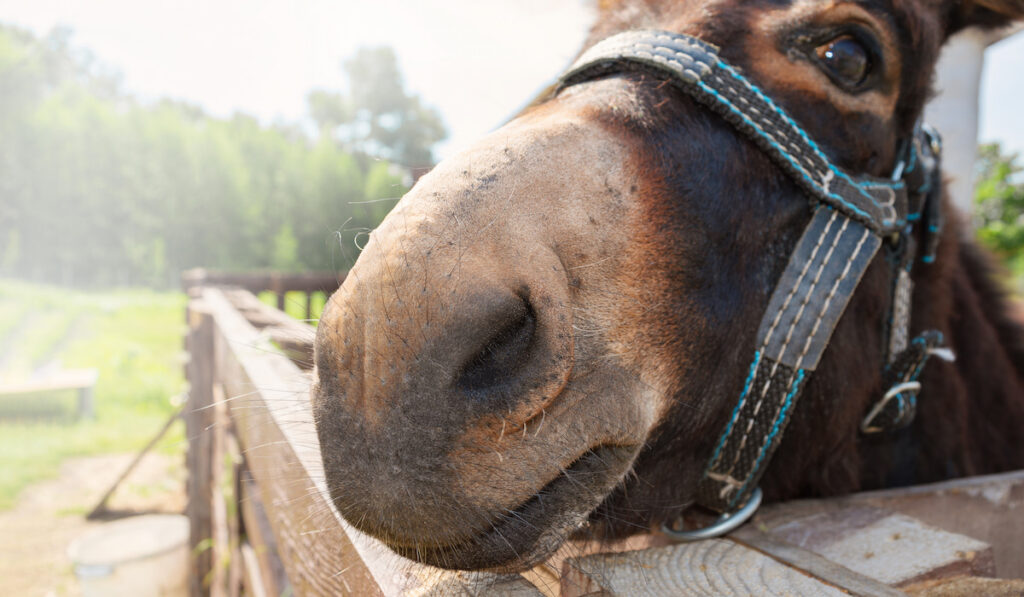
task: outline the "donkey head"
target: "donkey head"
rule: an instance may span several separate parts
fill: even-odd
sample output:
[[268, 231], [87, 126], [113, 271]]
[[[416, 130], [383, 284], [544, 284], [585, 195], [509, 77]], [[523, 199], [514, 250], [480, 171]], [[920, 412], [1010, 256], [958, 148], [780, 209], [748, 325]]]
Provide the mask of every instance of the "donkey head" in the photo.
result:
[[[616, 72], [564, 88], [420, 180], [375, 232], [341, 289], [331, 299], [318, 326], [314, 409], [330, 494], [345, 520], [406, 556], [444, 568], [527, 568], [583, 528], [604, 538], [639, 531], [677, 515], [692, 503], [704, 465], [743, 385], [758, 323], [791, 251], [811, 217], [806, 195], [760, 149], [712, 112], [653, 73]], [[637, 27], [685, 33], [707, 42], [795, 118], [833, 162], [852, 172], [887, 176], [924, 105], [939, 47], [952, 32], [975, 23], [992, 27], [1024, 13], [1017, 0], [694, 0], [605, 2], [590, 43]], [[855, 489], [859, 472], [851, 447], [860, 415], [880, 384], [881, 320], [888, 306], [886, 264], [870, 265], [808, 387], [773, 470], [762, 482], [769, 497]]]

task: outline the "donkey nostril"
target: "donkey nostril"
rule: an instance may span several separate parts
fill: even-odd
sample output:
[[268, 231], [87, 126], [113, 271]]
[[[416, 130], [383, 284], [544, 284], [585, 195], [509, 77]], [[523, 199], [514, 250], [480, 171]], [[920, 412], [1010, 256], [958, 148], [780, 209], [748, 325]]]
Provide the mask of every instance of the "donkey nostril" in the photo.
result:
[[456, 384], [461, 390], [472, 393], [496, 389], [512, 380], [528, 360], [531, 346], [536, 330], [536, 318], [533, 308], [526, 299], [521, 299], [508, 312], [499, 325], [495, 326], [497, 332], [491, 335], [480, 351], [468, 360], [457, 378]]

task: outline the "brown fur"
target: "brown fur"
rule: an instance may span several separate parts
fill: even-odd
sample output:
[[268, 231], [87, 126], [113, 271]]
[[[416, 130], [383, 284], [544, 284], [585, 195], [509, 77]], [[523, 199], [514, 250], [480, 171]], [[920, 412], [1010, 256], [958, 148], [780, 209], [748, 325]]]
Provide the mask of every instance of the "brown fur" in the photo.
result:
[[[609, 539], [656, 526], [689, 508], [698, 478], [744, 381], [761, 312], [809, 215], [808, 203], [792, 181], [728, 125], [657, 76], [632, 72], [577, 85], [542, 103], [422, 179], [377, 231], [340, 291], [331, 300], [318, 329], [314, 406], [329, 488], [342, 516], [404, 555], [444, 567], [519, 569], [547, 556], [573, 533]], [[1024, 467], [1024, 333], [1012, 319], [986, 257], [964, 239], [963, 226], [953, 223], [944, 233], [935, 265], [916, 267], [912, 331], [940, 329], [960, 359], [953, 365], [934, 361], [925, 369], [917, 421], [904, 432], [865, 439], [856, 426], [871, 402], [881, 396], [882, 324], [889, 307], [890, 267], [881, 256], [868, 269], [803, 397], [762, 484], [768, 499], [824, 495]], [[714, 44], [800, 121], [836, 162], [853, 171], [884, 175], [891, 169], [898, 140], [906, 136], [921, 112], [941, 43], [955, 28], [1022, 15], [1016, 2], [741, 0], [691, 1], [626, 0], [604, 3], [589, 44], [624, 28], [655, 27], [694, 34]], [[853, 21], [875, 32], [882, 57], [870, 89], [857, 95], [839, 90], [797, 49]]]

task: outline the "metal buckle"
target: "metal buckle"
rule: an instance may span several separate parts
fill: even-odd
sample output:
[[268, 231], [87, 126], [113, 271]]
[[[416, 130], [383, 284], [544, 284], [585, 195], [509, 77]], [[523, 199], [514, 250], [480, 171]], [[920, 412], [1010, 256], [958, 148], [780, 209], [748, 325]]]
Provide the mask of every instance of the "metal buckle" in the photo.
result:
[[707, 527], [691, 530], [675, 530], [670, 528], [666, 522], [662, 526], [662, 532], [670, 538], [680, 542], [689, 542], [718, 537], [726, 534], [737, 528], [748, 520], [755, 512], [761, 503], [763, 495], [761, 488], [756, 488], [744, 506], [735, 512], [722, 514], [715, 523]]
[[893, 386], [888, 390], [880, 401], [876, 403], [869, 413], [865, 417], [861, 422], [860, 429], [863, 433], [874, 433], [884, 430], [880, 427], [875, 427], [871, 425], [873, 421], [891, 399], [897, 395], [905, 391], [911, 391], [916, 392], [921, 389], [921, 384], [917, 381], [908, 381]]
[[928, 123], [922, 122], [921, 125], [921, 129], [927, 140], [930, 148], [934, 156], [941, 156], [942, 150], [942, 145], [941, 136], [934, 127], [930, 126]]

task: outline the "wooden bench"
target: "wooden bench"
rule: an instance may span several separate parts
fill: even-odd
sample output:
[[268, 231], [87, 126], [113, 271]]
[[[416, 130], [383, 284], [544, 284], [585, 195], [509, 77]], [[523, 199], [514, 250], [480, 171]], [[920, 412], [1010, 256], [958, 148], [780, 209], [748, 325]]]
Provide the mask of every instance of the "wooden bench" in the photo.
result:
[[25, 380], [16, 382], [0, 382], [0, 396], [23, 396], [61, 391], [76, 390], [78, 394], [76, 415], [80, 418], [92, 418], [95, 414], [94, 409], [93, 390], [98, 378], [98, 370], [93, 368], [88, 369], [74, 369], [62, 370], [50, 375], [44, 379]]

